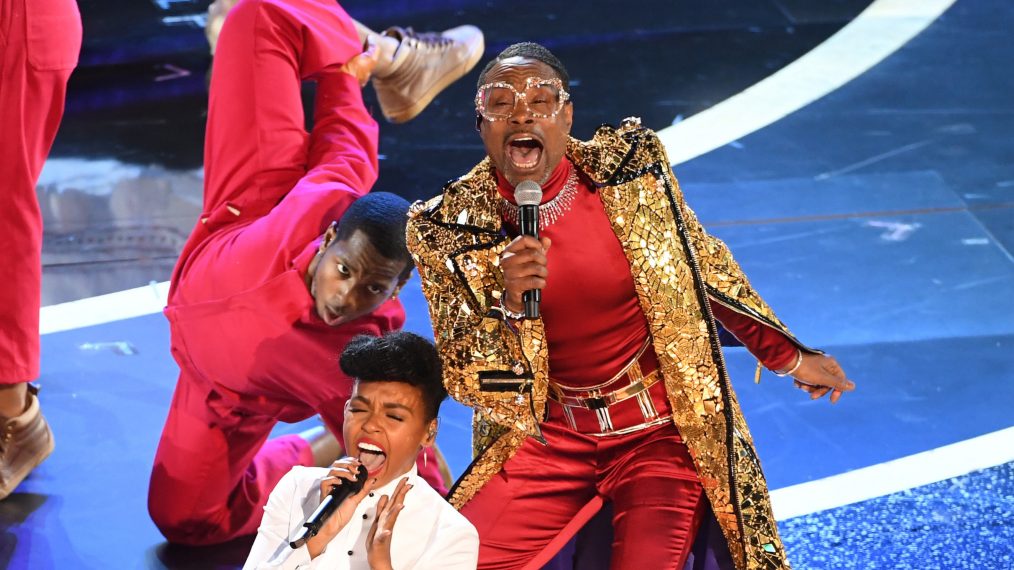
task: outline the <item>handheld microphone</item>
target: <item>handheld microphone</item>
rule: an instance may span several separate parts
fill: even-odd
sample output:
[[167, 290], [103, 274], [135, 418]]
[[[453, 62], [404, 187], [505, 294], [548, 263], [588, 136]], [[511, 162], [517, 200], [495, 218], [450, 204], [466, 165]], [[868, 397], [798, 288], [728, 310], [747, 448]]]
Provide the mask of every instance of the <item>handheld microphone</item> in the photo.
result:
[[[519, 218], [520, 234], [539, 238], [539, 206], [541, 202], [543, 193], [539, 184], [529, 180], [521, 181], [516, 187], [514, 193], [515, 201], [519, 208]], [[541, 296], [541, 290], [534, 289], [523, 292], [523, 298], [526, 318], [530, 319], [539, 318]]]
[[361, 491], [368, 478], [368, 472], [365, 466], [360, 464], [355, 481], [344, 480], [338, 485], [334, 486], [320, 504], [304, 523], [299, 533], [289, 544], [292, 549], [297, 549], [304, 545], [307, 540], [317, 535], [322, 526], [346, 498]]

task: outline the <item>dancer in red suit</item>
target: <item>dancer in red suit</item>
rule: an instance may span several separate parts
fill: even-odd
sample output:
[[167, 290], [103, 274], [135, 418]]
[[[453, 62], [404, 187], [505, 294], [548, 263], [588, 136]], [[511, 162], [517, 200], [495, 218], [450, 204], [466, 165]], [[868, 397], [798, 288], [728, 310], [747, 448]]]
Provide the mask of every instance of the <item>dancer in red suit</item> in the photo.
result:
[[0, 223], [6, 240], [0, 251], [0, 428], [6, 435], [0, 446], [0, 499], [7, 497], [27, 475], [53, 451], [54, 443], [50, 429], [41, 413], [36, 389], [27, 383], [39, 375], [39, 312], [41, 301], [42, 218], [37, 200], [35, 186], [54, 139], [63, 114], [67, 81], [78, 60], [82, 36], [80, 15], [74, 0], [0, 0], [0, 179], [3, 185], [0, 191]]
[[[347, 341], [360, 334], [379, 335], [402, 326], [405, 314], [395, 297], [413, 268], [403, 240], [407, 202], [395, 195], [367, 193], [377, 177], [377, 125], [362, 103], [361, 88], [379, 62], [375, 43], [364, 53], [352, 19], [332, 0], [242, 0], [230, 13], [218, 42], [212, 79], [206, 140], [204, 212], [176, 264], [166, 314], [170, 322], [172, 351], [181, 373], [154, 464], [149, 492], [149, 513], [168, 540], [188, 544], [211, 544], [256, 531], [270, 490], [295, 465], [329, 465], [341, 451], [332, 436], [312, 442], [298, 435], [267, 440], [277, 421], [296, 422], [319, 413], [332, 433], [341, 433], [344, 406], [353, 384], [338, 367], [338, 357]], [[299, 81], [317, 81], [313, 132], [305, 133]], [[434, 452], [420, 462], [420, 473], [441, 493], [444, 487]]]

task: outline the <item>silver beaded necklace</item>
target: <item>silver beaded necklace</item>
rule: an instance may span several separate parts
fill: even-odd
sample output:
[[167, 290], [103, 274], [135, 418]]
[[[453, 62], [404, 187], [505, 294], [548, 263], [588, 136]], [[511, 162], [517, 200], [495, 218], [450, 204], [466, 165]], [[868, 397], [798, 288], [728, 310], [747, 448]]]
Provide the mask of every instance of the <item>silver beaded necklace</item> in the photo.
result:
[[[555, 197], [539, 206], [539, 227], [544, 228], [550, 226], [567, 212], [571, 207], [577, 192], [578, 177], [575, 168], [571, 167], [566, 181], [563, 187]], [[520, 208], [500, 195], [501, 212], [504, 219], [515, 226], [519, 225]]]

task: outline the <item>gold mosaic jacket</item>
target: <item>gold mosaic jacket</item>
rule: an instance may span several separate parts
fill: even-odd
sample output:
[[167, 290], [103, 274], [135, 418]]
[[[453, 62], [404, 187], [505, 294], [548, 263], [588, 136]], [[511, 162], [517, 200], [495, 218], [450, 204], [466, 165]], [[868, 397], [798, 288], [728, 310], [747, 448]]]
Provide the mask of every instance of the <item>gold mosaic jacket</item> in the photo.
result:
[[[642, 309], [646, 315], [676, 424], [694, 459], [700, 478], [738, 569], [788, 568], [771, 509], [767, 488], [752, 441], [725, 368], [709, 298], [788, 335], [787, 330], [753, 289], [723, 243], [707, 234], [685, 202], [659, 138], [636, 119], [627, 119], [619, 129], [602, 126], [590, 142], [570, 140], [566, 155], [595, 185], [629, 262]], [[450, 396], [474, 409], [473, 442], [476, 458], [451, 491], [450, 502], [460, 509], [511, 458], [528, 436], [542, 441], [539, 422], [545, 413], [548, 379], [547, 347], [542, 320], [526, 320], [515, 326], [496, 307], [503, 283], [497, 260], [510, 240], [502, 230], [495, 175], [488, 157], [464, 176], [447, 184], [442, 195], [411, 208], [407, 244], [420, 271]]]

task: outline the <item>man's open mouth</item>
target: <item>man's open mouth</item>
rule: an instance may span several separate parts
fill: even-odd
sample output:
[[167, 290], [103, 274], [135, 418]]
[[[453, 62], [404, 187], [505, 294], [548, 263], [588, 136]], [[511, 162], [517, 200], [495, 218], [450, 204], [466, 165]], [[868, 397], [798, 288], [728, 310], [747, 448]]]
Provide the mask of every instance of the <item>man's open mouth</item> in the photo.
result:
[[382, 469], [387, 460], [387, 456], [384, 450], [380, 446], [366, 442], [359, 442], [357, 446], [359, 453], [358, 458], [363, 466], [365, 466], [370, 475], [374, 475]]
[[326, 324], [330, 326], [334, 326], [341, 323], [343, 319], [343, 315], [337, 312], [330, 307], [326, 305], [322, 317]]
[[514, 167], [520, 170], [525, 170], [534, 168], [538, 165], [543, 153], [543, 144], [535, 138], [530, 136], [520, 136], [508, 141], [507, 146], [507, 155]]

